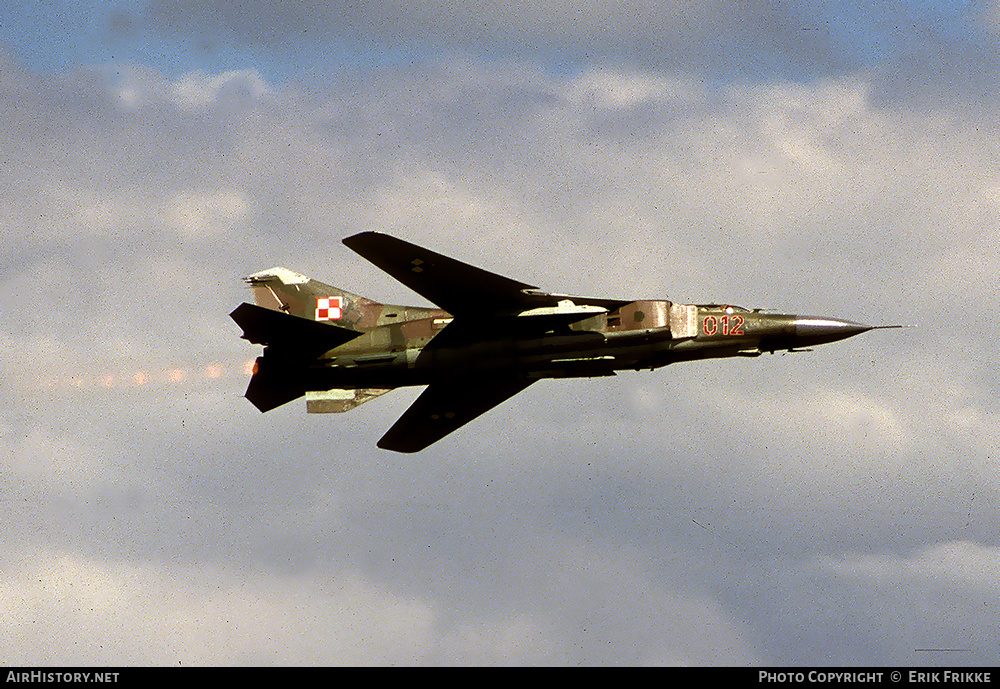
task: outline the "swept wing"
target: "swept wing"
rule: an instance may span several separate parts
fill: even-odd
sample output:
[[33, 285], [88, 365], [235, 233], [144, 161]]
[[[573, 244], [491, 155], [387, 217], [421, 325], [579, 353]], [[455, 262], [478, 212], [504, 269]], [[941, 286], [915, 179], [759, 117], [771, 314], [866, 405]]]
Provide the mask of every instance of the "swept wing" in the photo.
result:
[[467, 381], [436, 382], [427, 387], [417, 399], [386, 433], [377, 444], [380, 448], [409, 453], [420, 451], [440, 439], [531, 385], [532, 380], [479, 379]]
[[[528, 284], [492, 273], [388, 235], [375, 232], [363, 232], [343, 240], [344, 244], [422, 296], [450, 313], [455, 318], [424, 349], [458, 348], [493, 338], [534, 336], [625, 305], [626, 301], [552, 295]], [[433, 382], [378, 442], [379, 447], [404, 452], [419, 451], [529, 386], [532, 380], [483, 379], [471, 381]]]
[[578, 304], [599, 306], [610, 311], [629, 302], [616, 300], [573, 297], [548, 294], [530, 285], [483, 270], [391, 236], [375, 232], [364, 232], [342, 240], [344, 244], [413, 290], [458, 318], [463, 317], [480, 319], [501, 314], [512, 315], [534, 309], [558, 306], [562, 300], [572, 299]]

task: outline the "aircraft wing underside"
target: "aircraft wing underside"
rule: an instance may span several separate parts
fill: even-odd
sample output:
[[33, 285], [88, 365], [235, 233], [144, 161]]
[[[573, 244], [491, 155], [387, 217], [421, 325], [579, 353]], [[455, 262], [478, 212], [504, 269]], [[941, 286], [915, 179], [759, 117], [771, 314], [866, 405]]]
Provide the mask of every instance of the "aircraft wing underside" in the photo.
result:
[[528, 387], [535, 381], [519, 379], [478, 379], [476, 380], [431, 383], [424, 391], [385, 434], [377, 444], [380, 448], [409, 453], [421, 450]]

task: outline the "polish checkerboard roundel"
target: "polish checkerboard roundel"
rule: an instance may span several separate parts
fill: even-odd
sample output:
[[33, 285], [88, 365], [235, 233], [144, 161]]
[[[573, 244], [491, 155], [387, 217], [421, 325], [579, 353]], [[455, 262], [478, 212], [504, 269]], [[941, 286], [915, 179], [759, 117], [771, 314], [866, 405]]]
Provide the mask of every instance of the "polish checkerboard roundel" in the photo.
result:
[[340, 296], [332, 296], [328, 297], [321, 297], [317, 298], [315, 316], [315, 320], [319, 321], [336, 320], [342, 317], [343, 298]]

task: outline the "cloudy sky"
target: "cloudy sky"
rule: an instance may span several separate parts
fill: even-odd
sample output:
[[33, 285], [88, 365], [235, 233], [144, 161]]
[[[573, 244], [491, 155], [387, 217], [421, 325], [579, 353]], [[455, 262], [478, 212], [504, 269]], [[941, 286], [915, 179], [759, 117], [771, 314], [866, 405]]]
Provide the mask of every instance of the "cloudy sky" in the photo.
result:
[[[994, 2], [730, 2], [479, 1], [441, 2], [40, 2], [7, 5], [0, 33], [0, 283], [7, 300], [2, 323], [0, 655], [14, 664], [372, 664], [989, 665], [998, 657], [1000, 385], [996, 373], [1000, 206], [1000, 5]], [[344, 416], [306, 415], [301, 401], [261, 415], [242, 397], [254, 351], [226, 314], [248, 296], [239, 277], [278, 264], [384, 302], [426, 304], [340, 244], [341, 238], [365, 230], [384, 231], [545, 289], [598, 296], [713, 301], [919, 328], [870, 333], [805, 354], [688, 364], [607, 379], [544, 381], [419, 455], [379, 451], [374, 443], [420, 391], [398, 390]]]

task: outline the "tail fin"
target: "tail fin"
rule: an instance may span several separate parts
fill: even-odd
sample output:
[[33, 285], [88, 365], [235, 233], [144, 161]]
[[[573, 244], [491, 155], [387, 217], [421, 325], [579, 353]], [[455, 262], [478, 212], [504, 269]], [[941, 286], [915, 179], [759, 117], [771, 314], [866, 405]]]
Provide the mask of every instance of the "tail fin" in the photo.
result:
[[368, 328], [374, 312], [380, 311], [383, 305], [366, 298], [320, 282], [281, 267], [276, 267], [248, 276], [245, 280], [252, 288], [255, 301], [260, 307], [314, 321], [325, 321], [340, 326], [359, 330]]

